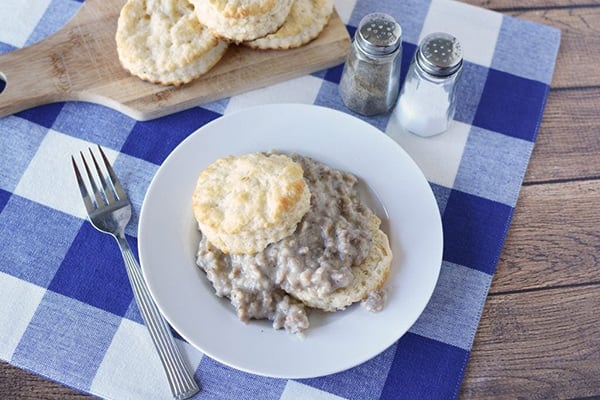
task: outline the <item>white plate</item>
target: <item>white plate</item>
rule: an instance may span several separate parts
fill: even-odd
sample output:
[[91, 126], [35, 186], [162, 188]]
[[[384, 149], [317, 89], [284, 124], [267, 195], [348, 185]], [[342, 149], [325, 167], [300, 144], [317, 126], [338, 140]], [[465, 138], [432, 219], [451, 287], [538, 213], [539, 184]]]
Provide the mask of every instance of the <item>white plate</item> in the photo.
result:
[[[138, 233], [139, 253], [144, 276], [158, 306], [174, 329], [191, 344], [214, 359], [240, 370], [272, 377], [303, 378], [326, 375], [350, 368], [371, 358], [389, 347], [407, 331], [423, 311], [432, 294], [440, 271], [443, 243], [440, 213], [430, 187], [420, 170], [404, 150], [385, 134], [363, 121], [341, 112], [321, 107], [297, 104], [278, 104], [251, 108], [219, 118], [205, 125], [182, 142], [167, 158], [155, 176], [147, 192], [141, 212]], [[390, 294], [386, 306], [380, 313], [372, 313], [357, 304], [338, 313], [310, 313], [311, 326], [303, 339], [272, 328], [268, 321], [240, 322], [229, 302], [216, 296], [210, 283], [195, 263], [195, 253], [199, 237], [191, 209], [191, 198], [199, 172], [220, 156], [270, 150], [300, 153], [355, 174], [366, 183], [379, 202], [375, 201], [375, 210], [383, 220], [382, 226], [389, 236], [394, 257], [391, 274], [386, 285]]]

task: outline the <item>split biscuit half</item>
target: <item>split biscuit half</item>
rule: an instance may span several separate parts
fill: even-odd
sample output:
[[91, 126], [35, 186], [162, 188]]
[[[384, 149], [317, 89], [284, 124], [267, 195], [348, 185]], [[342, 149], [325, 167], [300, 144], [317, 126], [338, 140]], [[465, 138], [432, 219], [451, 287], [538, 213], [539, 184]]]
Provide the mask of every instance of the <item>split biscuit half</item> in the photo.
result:
[[190, 0], [195, 6], [198, 19], [219, 36], [229, 41], [238, 43], [259, 38], [275, 31], [283, 24], [291, 9], [294, 0]]
[[316, 296], [313, 288], [309, 287], [303, 288], [286, 288], [287, 292], [309, 307], [331, 312], [342, 310], [355, 303], [366, 299], [371, 292], [381, 288], [387, 280], [391, 269], [392, 253], [387, 235], [379, 228], [380, 220], [374, 213], [369, 220], [369, 228], [372, 234], [372, 244], [368, 255], [362, 263], [352, 267], [353, 279], [350, 285], [337, 289], [326, 296]]
[[197, 19], [193, 5], [186, 0], [128, 0], [121, 10], [118, 20], [116, 39], [118, 56], [122, 66], [132, 74], [149, 82], [178, 86], [189, 82], [210, 70], [224, 55], [228, 47], [228, 43], [220, 39]]
[[243, 155], [219, 158], [200, 173], [192, 198], [192, 207], [198, 226], [209, 242], [223, 252], [231, 254], [253, 254], [266, 248], [268, 244], [276, 242], [291, 234], [310, 207], [310, 192], [304, 179], [302, 166], [285, 155], [277, 154], [251, 153]]
[[318, 37], [327, 24], [333, 11], [334, 4], [334, 0], [295, 0], [290, 12], [282, 26], [276, 31], [263, 37], [250, 41], [244, 42], [244, 45], [256, 49], [274, 49], [274, 50], [295, 48], [303, 45]]

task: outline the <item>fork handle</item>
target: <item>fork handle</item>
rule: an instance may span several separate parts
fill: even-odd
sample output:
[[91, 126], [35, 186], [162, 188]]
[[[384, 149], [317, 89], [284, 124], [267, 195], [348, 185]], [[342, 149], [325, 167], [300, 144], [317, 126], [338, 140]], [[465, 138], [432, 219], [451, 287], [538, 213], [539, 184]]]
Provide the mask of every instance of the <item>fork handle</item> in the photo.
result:
[[141, 273], [141, 269], [130, 248], [124, 236], [117, 236], [116, 238], [123, 256], [127, 272], [136, 301], [154, 344], [157, 350], [168, 379], [172, 395], [177, 399], [186, 399], [197, 393], [200, 389], [194, 378], [185, 363], [168, 326], [152, 299]]

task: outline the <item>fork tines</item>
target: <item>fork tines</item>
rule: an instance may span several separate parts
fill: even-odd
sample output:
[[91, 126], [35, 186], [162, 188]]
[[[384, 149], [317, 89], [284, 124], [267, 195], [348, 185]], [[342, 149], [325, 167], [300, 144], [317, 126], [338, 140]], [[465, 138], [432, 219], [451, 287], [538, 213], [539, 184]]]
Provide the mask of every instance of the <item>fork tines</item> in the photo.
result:
[[[88, 213], [96, 209], [114, 202], [117, 200], [125, 200], [127, 196], [116, 175], [102, 148], [97, 146], [108, 176], [101, 169], [91, 148], [88, 149], [96, 172], [96, 178], [93, 174], [83, 153], [84, 152], [80, 152], [81, 159], [94, 197], [90, 196], [83, 178], [80, 172], [74, 157], [71, 156], [73, 168], [75, 173], [78, 185]], [[99, 186], [96, 181], [99, 181]]]

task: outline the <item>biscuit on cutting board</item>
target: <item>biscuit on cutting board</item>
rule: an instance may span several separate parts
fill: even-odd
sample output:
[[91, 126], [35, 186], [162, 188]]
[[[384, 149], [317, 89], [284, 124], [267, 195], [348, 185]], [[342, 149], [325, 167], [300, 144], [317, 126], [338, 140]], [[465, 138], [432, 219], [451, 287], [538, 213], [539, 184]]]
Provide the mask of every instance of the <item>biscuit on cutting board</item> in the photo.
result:
[[288, 16], [281, 27], [276, 31], [263, 37], [251, 41], [243, 42], [246, 46], [257, 49], [287, 49], [299, 47], [309, 42], [318, 36], [327, 24], [333, 11], [334, 4], [334, 0], [295, 0], [295, 1]]
[[197, 16], [200, 21], [221, 37], [232, 42], [238, 43], [259, 38], [275, 31], [283, 24], [291, 9], [294, 0], [190, 0], [195, 7]]
[[189, 82], [210, 70], [224, 55], [228, 47], [228, 43], [220, 39], [198, 21], [193, 6], [186, 0], [129, 0], [122, 8], [119, 16], [116, 34], [117, 52], [122, 66], [132, 74], [150, 82], [178, 86]]

